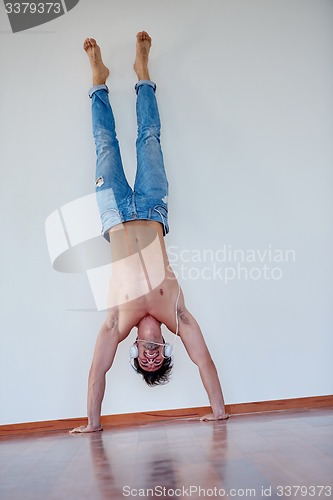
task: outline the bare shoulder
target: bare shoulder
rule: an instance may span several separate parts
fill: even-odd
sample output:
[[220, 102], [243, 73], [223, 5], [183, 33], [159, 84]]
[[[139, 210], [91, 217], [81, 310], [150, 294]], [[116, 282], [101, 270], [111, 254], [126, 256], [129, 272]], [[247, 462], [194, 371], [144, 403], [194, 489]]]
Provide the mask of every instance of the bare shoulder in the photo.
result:
[[111, 335], [117, 338], [118, 343], [122, 341], [127, 337], [131, 330], [131, 328], [126, 320], [126, 315], [124, 318], [124, 314], [119, 307], [115, 307], [110, 310], [109, 311], [103, 325], [103, 329], [108, 336]]
[[107, 329], [111, 330], [115, 330], [117, 327], [119, 323], [119, 310], [117, 306], [116, 308], [112, 308], [112, 310], [109, 310], [107, 317], [105, 321], [105, 325]]
[[117, 323], [117, 327], [119, 339], [119, 343], [127, 337], [131, 331], [147, 313], [147, 305], [146, 300], [144, 295], [142, 297], [121, 305], [117, 308], [118, 310], [117, 315], [112, 317], [111, 321]]

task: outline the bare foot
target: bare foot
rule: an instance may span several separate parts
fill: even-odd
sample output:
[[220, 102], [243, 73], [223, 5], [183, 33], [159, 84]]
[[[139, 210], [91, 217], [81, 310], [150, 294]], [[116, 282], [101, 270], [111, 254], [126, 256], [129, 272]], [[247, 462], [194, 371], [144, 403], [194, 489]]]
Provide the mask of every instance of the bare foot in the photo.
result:
[[134, 69], [137, 75], [139, 80], [150, 80], [148, 68], [148, 59], [152, 41], [148, 33], [144, 31], [137, 33], [136, 52], [136, 59], [134, 65]]
[[95, 39], [91, 38], [86, 38], [83, 46], [85, 51], [86, 51], [89, 58], [92, 70], [93, 76], [93, 85], [105, 84], [107, 79], [109, 75], [109, 70], [104, 64], [102, 60], [100, 47], [97, 44]]
[[89, 425], [85, 426], [83, 426], [77, 427], [70, 431], [68, 432], [73, 434], [80, 433], [89, 433], [93, 432], [102, 431], [103, 429], [101, 426], [97, 427], [93, 427]]

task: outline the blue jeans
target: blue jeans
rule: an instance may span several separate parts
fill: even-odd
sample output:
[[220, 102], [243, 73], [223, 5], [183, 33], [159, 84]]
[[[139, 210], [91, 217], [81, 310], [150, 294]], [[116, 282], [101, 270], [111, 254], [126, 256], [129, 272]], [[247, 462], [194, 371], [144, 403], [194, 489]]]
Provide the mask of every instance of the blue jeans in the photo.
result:
[[109, 229], [122, 222], [137, 220], [152, 220], [160, 222], [163, 226], [163, 234], [166, 235], [169, 231], [168, 220], [168, 185], [160, 142], [160, 121], [157, 103], [155, 95], [156, 85], [152, 81], [142, 80], [136, 84], [135, 88], [137, 95], [136, 108], [137, 114], [138, 134], [136, 143], [137, 161], [137, 171], [133, 190], [129, 185], [123, 168], [118, 141], [115, 128], [115, 122], [108, 96], [109, 91], [107, 85], [99, 85], [92, 88], [89, 93], [92, 100], [92, 124], [97, 156], [96, 167], [96, 196], [102, 224], [102, 233], [109, 242]]

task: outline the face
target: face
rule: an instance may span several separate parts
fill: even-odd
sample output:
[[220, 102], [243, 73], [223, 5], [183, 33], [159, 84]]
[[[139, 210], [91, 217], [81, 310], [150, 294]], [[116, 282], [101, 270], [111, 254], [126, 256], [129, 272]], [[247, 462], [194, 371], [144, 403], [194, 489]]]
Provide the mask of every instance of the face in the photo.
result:
[[158, 370], [162, 366], [164, 359], [163, 355], [164, 347], [162, 343], [162, 345], [147, 341], [138, 341], [137, 343], [139, 355], [138, 353], [138, 362], [140, 366], [143, 370], [150, 371], [154, 371]]
[[161, 330], [161, 324], [154, 318], [150, 316], [146, 316], [138, 323], [138, 338], [136, 344], [138, 348], [138, 363], [143, 370], [150, 371], [155, 371], [162, 367], [164, 359], [163, 355], [164, 349], [164, 345]]

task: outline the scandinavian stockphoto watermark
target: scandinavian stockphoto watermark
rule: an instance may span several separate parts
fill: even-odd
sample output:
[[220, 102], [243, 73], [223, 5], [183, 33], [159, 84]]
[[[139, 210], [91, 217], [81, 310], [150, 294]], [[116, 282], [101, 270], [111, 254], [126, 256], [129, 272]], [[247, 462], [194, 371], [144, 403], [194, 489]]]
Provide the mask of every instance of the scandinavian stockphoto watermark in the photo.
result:
[[53, 2], [41, 1], [32, 2], [18, 1], [9, 1], [3, 0], [13, 33], [15, 33], [29, 29], [49, 22], [63, 15], [75, 7], [79, 2], [79, 0], [58, 0]]
[[[67, 273], [86, 272], [98, 311], [107, 310], [128, 301], [126, 294], [118, 294], [116, 283], [112, 289], [114, 281], [109, 277], [125, 273], [129, 278], [131, 268], [134, 274], [131, 289], [131, 301], [158, 287], [168, 275], [173, 280], [173, 274], [168, 272], [165, 261], [165, 255], [160, 238], [155, 228], [148, 225], [140, 228], [140, 243], [135, 252], [129, 252], [127, 245], [123, 245], [124, 225], [119, 223], [117, 230], [113, 232], [113, 243], [119, 246], [119, 250], [111, 256], [110, 245], [106, 239], [101, 237], [100, 217], [95, 192], [66, 204], [51, 213], [45, 221], [45, 231], [48, 249], [53, 268], [57, 271]], [[240, 248], [226, 243], [218, 247], [184, 248], [169, 244], [167, 249], [171, 268], [180, 281], [187, 280], [217, 280], [227, 285], [232, 282], [243, 281], [254, 282], [260, 280], [277, 282], [287, 275], [291, 265], [296, 262], [296, 252], [292, 249], [275, 248], [270, 244], [264, 247], [250, 248]], [[145, 274], [145, 282], [138, 287], [136, 285], [135, 273]], [[136, 237], [136, 229], [131, 226], [126, 233], [126, 239], [131, 234]], [[101, 182], [98, 178], [97, 183]]]
[[236, 280], [250, 280], [254, 281], [263, 280], [281, 280], [286, 273], [287, 265], [291, 263], [295, 263], [296, 257], [296, 253], [294, 249], [281, 249], [275, 248], [270, 244], [264, 248], [235, 248], [230, 244], [224, 244], [221, 248], [213, 249], [182, 249], [174, 245], [168, 247], [168, 253], [171, 266], [177, 277], [183, 280], [220, 280], [226, 284]]
[[123, 497], [127, 497], [165, 498], [221, 498], [231, 497], [232, 498], [265, 498], [269, 497], [274, 498], [320, 498], [331, 497], [333, 488], [329, 485], [283, 485], [271, 486], [265, 485], [255, 488], [232, 488], [228, 489], [216, 487], [205, 488], [198, 485], [184, 486], [169, 488], [161, 485], [157, 485], [153, 488], [135, 488], [127, 485], [122, 488]]

